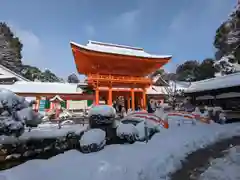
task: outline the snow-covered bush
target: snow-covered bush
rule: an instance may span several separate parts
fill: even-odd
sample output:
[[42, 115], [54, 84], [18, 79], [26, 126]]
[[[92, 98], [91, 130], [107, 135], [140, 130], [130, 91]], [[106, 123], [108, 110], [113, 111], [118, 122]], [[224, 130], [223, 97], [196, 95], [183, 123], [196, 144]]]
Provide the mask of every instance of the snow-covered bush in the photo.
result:
[[116, 113], [115, 109], [111, 106], [105, 105], [98, 105], [93, 107], [92, 107], [89, 112], [89, 123], [91, 128], [99, 128], [99, 125], [109, 125], [113, 124], [114, 118], [116, 117]]
[[115, 117], [116, 115], [116, 111], [112, 106], [106, 105], [97, 105], [95, 106], [90, 109], [88, 115], [89, 113], [89, 116], [95, 115], [99, 115], [107, 117]]
[[127, 140], [130, 143], [132, 143], [136, 141], [138, 137], [138, 132], [136, 127], [132, 124], [119, 124], [119, 126], [117, 128], [116, 132], [117, 136], [121, 139]]
[[85, 153], [96, 152], [104, 148], [104, 147], [106, 143], [106, 139], [105, 141], [106, 136], [106, 132], [100, 129], [90, 129], [84, 133], [81, 138], [79, 142], [80, 144], [81, 151]]
[[36, 113], [31, 107], [27, 107], [22, 109], [18, 111], [17, 112], [17, 118], [20, 119], [24, 120], [27, 127], [35, 127], [42, 122], [43, 115], [39, 114], [41, 113]]
[[24, 131], [24, 129], [25, 125], [31, 127], [36, 126], [41, 123], [42, 116], [38, 113], [34, 112], [31, 107], [31, 103], [30, 103], [24, 99], [26, 98], [17, 95], [10, 91], [5, 89], [0, 89], [0, 135], [15, 136], [20, 136]]
[[146, 121], [145, 122], [143, 121], [139, 123], [136, 126], [137, 132], [138, 130], [138, 135], [137, 140], [140, 141], [145, 141], [146, 139], [145, 128], [147, 128], [147, 135], [148, 139], [152, 139], [150, 138], [156, 133], [160, 132], [160, 130], [159, 126], [155, 126], [151, 123]]

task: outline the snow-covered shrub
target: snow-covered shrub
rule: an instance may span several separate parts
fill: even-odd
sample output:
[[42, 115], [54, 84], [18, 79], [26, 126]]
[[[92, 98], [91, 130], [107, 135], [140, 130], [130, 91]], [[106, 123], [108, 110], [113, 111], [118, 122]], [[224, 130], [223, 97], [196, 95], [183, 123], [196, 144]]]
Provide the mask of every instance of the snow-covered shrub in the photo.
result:
[[104, 148], [104, 147], [106, 143], [106, 139], [105, 141], [106, 136], [106, 132], [100, 129], [89, 129], [83, 134], [79, 142], [80, 144], [81, 151], [85, 153], [96, 152]]
[[107, 117], [115, 117], [116, 115], [116, 111], [112, 106], [106, 105], [97, 105], [95, 106], [90, 109], [88, 115], [89, 113], [89, 116], [95, 115], [99, 115]]
[[27, 107], [22, 109], [18, 111], [17, 112], [17, 118], [25, 121], [26, 126], [33, 127], [35, 127], [42, 122], [43, 115], [41, 115], [41, 114], [34, 111], [33, 110], [31, 107]]
[[152, 122], [145, 121], [145, 122], [143, 121], [141, 122], [136, 125], [136, 128], [138, 132], [138, 136], [137, 140], [140, 141], [145, 141], [146, 139], [145, 128], [147, 128], [147, 135], [148, 139], [152, 139], [150, 138], [156, 133], [160, 132], [160, 130], [159, 126], [156, 126], [151, 123]]
[[117, 136], [121, 139], [127, 140], [130, 143], [132, 143], [136, 141], [138, 136], [138, 132], [136, 128], [133, 124], [119, 124], [119, 126], [117, 128], [116, 132]]
[[112, 124], [115, 117], [116, 117], [116, 113], [115, 109], [111, 106], [105, 105], [98, 105], [93, 107], [92, 107], [89, 112], [88, 117], [89, 115], [89, 121], [91, 128], [98, 128], [98, 125], [101, 125]]
[[15, 136], [20, 136], [24, 131], [25, 124], [26, 125], [32, 127], [32, 126], [36, 126], [40, 123], [41, 123], [42, 116], [38, 113], [34, 112], [30, 106], [32, 105], [24, 99], [26, 98], [17, 95], [10, 91], [5, 89], [0, 89], [0, 135]]

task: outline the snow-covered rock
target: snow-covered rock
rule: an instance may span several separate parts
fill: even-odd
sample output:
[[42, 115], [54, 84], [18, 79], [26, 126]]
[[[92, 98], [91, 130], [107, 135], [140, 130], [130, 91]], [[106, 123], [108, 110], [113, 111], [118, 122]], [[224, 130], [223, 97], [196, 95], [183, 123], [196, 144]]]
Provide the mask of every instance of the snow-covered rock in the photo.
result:
[[125, 139], [129, 142], [135, 142], [137, 138], [138, 134], [137, 128], [132, 124], [119, 124], [119, 126], [117, 128], [116, 132], [117, 136], [121, 139]]
[[105, 147], [106, 142], [105, 137], [106, 139], [106, 132], [100, 129], [90, 129], [84, 133], [81, 138], [79, 142], [80, 144], [81, 150], [86, 153], [95, 152], [100, 150]]

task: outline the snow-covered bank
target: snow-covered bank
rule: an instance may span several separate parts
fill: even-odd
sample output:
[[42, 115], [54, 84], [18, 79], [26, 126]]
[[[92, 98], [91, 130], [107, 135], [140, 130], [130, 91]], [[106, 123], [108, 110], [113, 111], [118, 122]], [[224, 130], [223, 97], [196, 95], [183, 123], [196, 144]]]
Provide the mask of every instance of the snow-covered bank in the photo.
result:
[[202, 180], [211, 180], [215, 179], [220, 180], [236, 180], [240, 179], [240, 146], [238, 146], [230, 148], [225, 157], [212, 160], [210, 163], [210, 167], [203, 173], [201, 175], [199, 179]]
[[142, 143], [137, 143], [130, 145], [114, 145], [106, 146], [105, 149], [96, 153], [87, 154], [83, 154], [75, 150], [69, 151], [54, 157], [47, 160], [32, 160], [11, 169], [0, 172], [0, 179], [9, 180], [42, 180], [44, 173], [44, 180], [50, 180], [54, 179], [63, 180], [73, 180], [81, 178], [85, 180], [120, 180], [124, 179], [128, 180], [159, 179], [167, 179], [169, 173], [174, 171], [181, 166], [180, 160], [183, 160], [191, 152], [215, 142], [221, 139], [231, 137], [235, 135], [240, 135], [240, 124], [233, 124], [222, 125], [216, 124], [198, 124], [194, 126], [184, 125], [182, 126], [162, 131], [154, 136], [149, 142], [148, 144]]
[[87, 125], [84, 126], [79, 124], [69, 125], [65, 125], [60, 128], [62, 129], [58, 129], [58, 125], [56, 124], [47, 126], [49, 125], [40, 126], [31, 130], [29, 133], [28, 130], [24, 130], [26, 131], [18, 138], [11, 136], [0, 136], [0, 144], [12, 144], [20, 141], [21, 142], [34, 139], [39, 139], [56, 138], [65, 136], [69, 133], [73, 133], [80, 134], [80, 132], [85, 130], [87, 127]]

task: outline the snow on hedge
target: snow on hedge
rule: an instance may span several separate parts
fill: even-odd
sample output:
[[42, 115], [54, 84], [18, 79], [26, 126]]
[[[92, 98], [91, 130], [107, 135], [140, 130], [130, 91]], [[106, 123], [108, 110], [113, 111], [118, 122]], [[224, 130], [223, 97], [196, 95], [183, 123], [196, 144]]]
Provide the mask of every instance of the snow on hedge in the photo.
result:
[[[140, 123], [136, 125], [136, 128], [138, 132], [138, 140], [143, 141], [141, 140], [145, 140], [146, 136], [145, 131], [145, 126], [149, 127], [148, 128], [147, 132], [148, 138], [150, 134], [150, 130], [153, 129], [154, 129], [154, 127], [150, 126], [151, 127], [147, 126], [146, 122], [145, 124], [143, 120], [141, 123], [140, 121]], [[156, 127], [156, 128], [158, 131], [159, 129]]]
[[150, 113], [148, 113], [143, 111], [141, 112], [134, 112], [128, 115], [122, 119], [122, 121], [127, 120], [140, 121], [138, 122], [145, 121], [146, 121], [147, 126], [150, 127], [160, 126], [164, 128], [168, 128], [169, 127], [168, 122], [168, 118], [167, 114], [163, 114], [160, 116]]
[[114, 108], [112, 106], [106, 105], [95, 105], [97, 106], [93, 106], [89, 111], [89, 117], [95, 115], [99, 115], [107, 117], [114, 117], [116, 116], [116, 112]]
[[87, 131], [83, 134], [83, 135], [80, 140], [80, 144], [83, 145], [87, 145], [85, 146], [89, 145], [94, 144], [99, 144], [104, 141], [106, 136], [106, 132], [100, 129], [91, 129]]
[[66, 125], [61, 127], [61, 129], [58, 128], [58, 124], [40, 124], [40, 126], [36, 128], [33, 128], [29, 133], [27, 129], [21, 136], [17, 138], [13, 136], [3, 136], [5, 135], [0, 136], [0, 144], [11, 144], [19, 142], [25, 142], [23, 141], [33, 140], [46, 139], [63, 137], [70, 133], [80, 134], [82, 131], [86, 130], [87, 126], [83, 126], [78, 124], [70, 125]]
[[0, 89], [0, 135], [15, 136], [19, 136], [23, 134], [25, 125], [28, 126], [36, 126], [40, 123], [43, 117], [43, 116], [36, 112], [34, 112], [30, 106], [31, 104], [27, 101], [26, 101], [24, 97], [19, 96], [8, 90], [4, 89]]
[[47, 160], [32, 160], [11, 169], [0, 172], [0, 179], [9, 180], [42, 180], [42, 174], [44, 174], [44, 180], [51, 180], [56, 179], [60, 180], [73, 179], [78, 179], [80, 178], [86, 180], [118, 180], [129, 179], [134, 180], [147, 179], [156, 180], [154, 179], [164, 180], [168, 179], [169, 173], [174, 172], [176, 169], [181, 167], [181, 160], [185, 159], [189, 153], [224, 138], [230, 137], [234, 135], [240, 135], [240, 124], [228, 124], [224, 125], [214, 124], [202, 124], [204, 123], [193, 126], [180, 126], [179, 128], [175, 128], [162, 131], [154, 136], [147, 144], [145, 143], [137, 142], [131, 145], [113, 145], [107, 146], [102, 150], [97, 153], [85, 154], [72, 150], [56, 156]]
[[106, 132], [100, 129], [89, 129], [88, 131], [84, 132], [83, 136], [81, 137], [80, 141], [79, 141], [82, 152], [87, 153], [95, 152], [99, 151], [104, 148], [104, 147], [106, 143]]
[[127, 140], [131, 140], [135, 141], [137, 136], [138, 136], [138, 132], [136, 127], [132, 124], [119, 124], [119, 126], [117, 128], [116, 132], [117, 136], [121, 138], [121, 139], [125, 139], [126, 138]]

